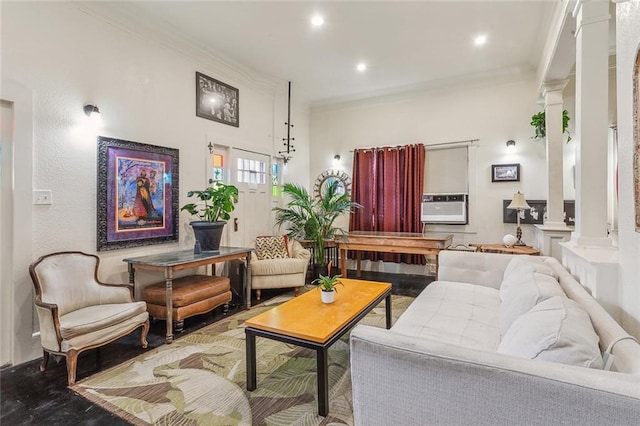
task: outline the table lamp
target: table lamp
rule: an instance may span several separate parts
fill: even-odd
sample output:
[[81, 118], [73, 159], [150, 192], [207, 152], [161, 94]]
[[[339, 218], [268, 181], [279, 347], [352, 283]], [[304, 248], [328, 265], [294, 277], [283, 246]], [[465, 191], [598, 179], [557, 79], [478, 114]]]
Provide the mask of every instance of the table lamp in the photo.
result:
[[521, 239], [522, 235], [520, 224], [520, 211], [527, 210], [531, 208], [526, 201], [524, 195], [519, 191], [515, 193], [511, 202], [506, 208], [509, 209], [516, 210], [517, 218], [517, 225], [516, 236], [517, 240], [514, 244], [514, 246], [527, 246]]

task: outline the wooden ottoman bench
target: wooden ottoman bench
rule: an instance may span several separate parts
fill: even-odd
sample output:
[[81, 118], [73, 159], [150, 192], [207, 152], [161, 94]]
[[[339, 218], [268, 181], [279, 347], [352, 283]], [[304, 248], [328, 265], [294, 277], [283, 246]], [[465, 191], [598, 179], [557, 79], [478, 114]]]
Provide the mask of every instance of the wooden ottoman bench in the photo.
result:
[[[182, 332], [184, 324], [184, 319], [192, 316], [206, 313], [223, 304], [223, 315], [227, 314], [232, 295], [230, 288], [230, 278], [206, 275], [191, 275], [173, 280], [172, 293], [172, 311], [173, 327], [175, 332]], [[143, 289], [142, 296], [147, 304], [147, 310], [152, 317], [167, 320], [166, 299], [166, 285], [164, 281], [147, 286]]]

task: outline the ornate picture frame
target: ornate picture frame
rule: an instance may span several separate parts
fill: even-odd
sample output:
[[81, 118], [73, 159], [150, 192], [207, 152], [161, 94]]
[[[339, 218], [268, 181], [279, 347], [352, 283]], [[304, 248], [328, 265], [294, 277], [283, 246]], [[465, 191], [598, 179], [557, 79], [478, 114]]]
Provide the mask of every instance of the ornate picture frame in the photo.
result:
[[634, 189], [635, 221], [635, 231], [640, 233], [640, 46], [636, 54], [635, 63], [633, 71], [633, 171]]
[[514, 163], [512, 164], [500, 164], [492, 165], [491, 170], [492, 182], [515, 182], [520, 181], [520, 163]]
[[239, 127], [239, 90], [227, 84], [199, 72], [196, 72], [196, 116], [215, 121], [236, 127]]
[[179, 179], [179, 153], [178, 149], [157, 146], [106, 137], [98, 137], [97, 234], [97, 250], [102, 251], [156, 244], [177, 242], [179, 237], [178, 229]]

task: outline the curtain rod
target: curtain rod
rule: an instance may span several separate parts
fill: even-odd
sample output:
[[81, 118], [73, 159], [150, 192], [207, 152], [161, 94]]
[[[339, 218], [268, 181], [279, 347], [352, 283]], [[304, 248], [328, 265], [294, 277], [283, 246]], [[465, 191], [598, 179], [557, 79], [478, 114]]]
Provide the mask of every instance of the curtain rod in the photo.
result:
[[[439, 146], [457, 144], [471, 144], [479, 141], [479, 139], [468, 139], [470, 140], [465, 140], [445, 142], [441, 143], [429, 144], [424, 144], [425, 148], [427, 149], [431, 147], [435, 147]], [[400, 149], [405, 147], [400, 145], [393, 147], [380, 147], [358, 148], [348, 151], [353, 152], [356, 150], [360, 150], [365, 151], [377, 149]]]

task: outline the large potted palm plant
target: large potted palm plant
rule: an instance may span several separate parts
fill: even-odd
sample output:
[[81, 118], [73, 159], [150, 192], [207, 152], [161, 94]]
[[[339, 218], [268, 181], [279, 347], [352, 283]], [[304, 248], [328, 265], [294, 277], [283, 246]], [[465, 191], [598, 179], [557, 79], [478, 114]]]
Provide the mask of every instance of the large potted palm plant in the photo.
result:
[[361, 207], [358, 203], [351, 201], [350, 196], [346, 191], [341, 191], [340, 181], [333, 181], [332, 183], [322, 186], [321, 197], [313, 197], [304, 187], [289, 183], [283, 185], [283, 192], [289, 199], [286, 206], [273, 208], [276, 213], [276, 224], [281, 227], [285, 226], [289, 237], [294, 239], [311, 241], [313, 246], [313, 261], [317, 271], [326, 271], [325, 248], [327, 242], [333, 240], [335, 236], [347, 232], [342, 228], [337, 226], [333, 223], [342, 215], [351, 212], [353, 208]]
[[195, 221], [189, 222], [193, 229], [196, 240], [204, 251], [218, 250], [219, 248], [223, 229], [226, 222], [230, 217], [230, 213], [235, 209], [235, 204], [238, 200], [238, 188], [232, 185], [228, 185], [218, 181], [211, 186], [202, 191], [189, 191], [187, 194], [188, 198], [194, 196], [202, 202], [198, 204], [192, 202], [182, 206], [181, 211], [186, 211], [200, 219], [199, 221]]

